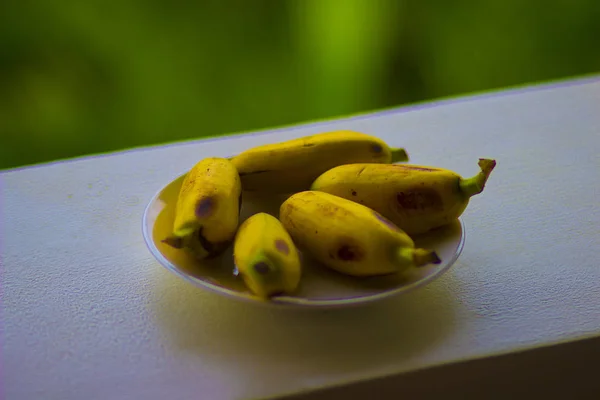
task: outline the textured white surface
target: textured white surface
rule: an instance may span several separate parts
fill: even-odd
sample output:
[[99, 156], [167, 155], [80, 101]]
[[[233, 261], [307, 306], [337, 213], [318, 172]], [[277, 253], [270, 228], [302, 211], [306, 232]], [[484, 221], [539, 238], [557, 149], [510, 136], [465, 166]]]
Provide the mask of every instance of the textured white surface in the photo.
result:
[[[600, 80], [478, 97], [267, 133], [159, 147], [5, 172], [1, 175], [3, 195], [2, 251], [3, 357], [5, 395], [7, 399], [113, 400], [124, 399], [233, 399], [262, 397], [531, 347], [600, 334], [600, 270], [598, 260], [600, 240]], [[227, 156], [253, 145], [339, 128], [347, 128], [379, 135], [392, 145], [407, 147], [412, 162], [442, 166], [470, 176], [477, 171], [477, 157], [493, 157], [499, 160], [483, 195], [474, 198], [464, 216], [467, 232], [466, 247], [454, 268], [438, 282], [402, 297], [359, 309], [299, 312], [277, 311], [218, 297], [177, 279], [157, 264], [144, 245], [141, 233], [141, 216], [146, 203], [157, 190], [203, 157], [213, 155]]]

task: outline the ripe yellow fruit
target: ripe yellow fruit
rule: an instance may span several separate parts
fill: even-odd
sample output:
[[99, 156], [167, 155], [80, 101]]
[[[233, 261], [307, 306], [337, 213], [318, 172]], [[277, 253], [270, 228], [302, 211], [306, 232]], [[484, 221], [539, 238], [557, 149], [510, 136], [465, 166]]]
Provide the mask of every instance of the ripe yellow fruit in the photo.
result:
[[355, 276], [369, 276], [399, 273], [430, 263], [440, 263], [440, 259], [433, 250], [416, 248], [412, 239], [395, 225], [376, 212], [362, 205], [327, 193], [315, 191], [304, 191], [292, 195], [281, 205], [279, 218], [283, 225], [300, 249], [309, 253], [317, 260], [330, 268], [342, 273]]
[[448, 224], [460, 217], [466, 208], [471, 197], [482, 192], [490, 174], [496, 165], [496, 161], [489, 159], [479, 159], [480, 172], [476, 175], [466, 179], [452, 171], [436, 167], [402, 164], [390, 165], [369, 163], [344, 165], [332, 168], [317, 178], [311, 186], [311, 190], [324, 192], [365, 205], [384, 216], [410, 235], [420, 234]]
[[162, 241], [176, 249], [185, 249], [200, 259], [208, 258], [222, 253], [234, 238], [239, 224], [239, 216], [241, 205], [241, 182], [237, 171], [230, 161], [224, 158], [212, 157], [201, 160], [187, 174], [183, 182], [178, 196], [172, 233]]
[[351, 131], [333, 131], [272, 144], [258, 146], [247, 150], [231, 158], [240, 175], [243, 191], [259, 191], [275, 193], [291, 193], [308, 189], [313, 181], [321, 174], [333, 167], [344, 164], [364, 162], [375, 163], [388, 163], [408, 160], [408, 155], [404, 149], [392, 149], [383, 140], [367, 134]]
[[291, 238], [278, 219], [269, 214], [261, 212], [251, 216], [241, 224], [235, 238], [234, 247], [234, 262], [238, 271], [248, 288], [256, 295], [261, 298], [266, 299], [279, 294], [292, 294], [298, 287], [301, 275], [301, 266], [298, 252]]

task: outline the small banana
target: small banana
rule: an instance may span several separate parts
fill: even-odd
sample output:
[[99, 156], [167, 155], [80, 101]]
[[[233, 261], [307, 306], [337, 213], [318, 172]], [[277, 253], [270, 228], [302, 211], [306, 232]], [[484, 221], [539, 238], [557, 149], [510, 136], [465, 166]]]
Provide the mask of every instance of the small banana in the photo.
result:
[[237, 171], [230, 161], [224, 158], [213, 157], [200, 160], [187, 174], [180, 189], [177, 201], [172, 234], [165, 238], [163, 242], [177, 249], [184, 249], [190, 252], [200, 259], [210, 258], [223, 252], [231, 243], [235, 236], [239, 223], [239, 216], [241, 205], [241, 182]]
[[479, 159], [480, 172], [473, 177], [466, 179], [451, 171], [445, 169], [426, 166], [403, 164], [392, 165], [372, 164], [355, 164], [335, 167], [324, 173], [313, 182], [311, 190], [326, 192], [364, 205], [380, 213], [410, 235], [420, 234], [448, 224], [456, 220], [465, 210], [471, 197], [482, 192], [490, 174], [496, 165], [496, 161], [491, 159]]
[[362, 133], [351, 131], [333, 131], [286, 141], [279, 143], [258, 146], [247, 150], [231, 158], [240, 175], [243, 191], [259, 191], [275, 193], [291, 193], [308, 189], [313, 181], [321, 174], [333, 167], [344, 164], [365, 162], [374, 163], [389, 163], [408, 160], [408, 156], [404, 148], [392, 149], [382, 140], [376, 137]]
[[365, 206], [327, 193], [315, 191], [302, 191], [291, 196], [281, 205], [279, 219], [294, 241], [300, 249], [309, 253], [318, 261], [330, 268], [345, 274], [362, 277], [404, 272], [412, 268], [432, 263], [436, 264], [442, 262], [433, 250], [417, 248], [410, 237], [387, 219]]
[[238, 272], [249, 289], [260, 298], [267, 299], [274, 295], [281, 294], [291, 294], [295, 291], [299, 284], [301, 273], [301, 266], [298, 252], [291, 238], [278, 219], [267, 213], [260, 212], [251, 216], [241, 224], [235, 238], [234, 245], [234, 262]]

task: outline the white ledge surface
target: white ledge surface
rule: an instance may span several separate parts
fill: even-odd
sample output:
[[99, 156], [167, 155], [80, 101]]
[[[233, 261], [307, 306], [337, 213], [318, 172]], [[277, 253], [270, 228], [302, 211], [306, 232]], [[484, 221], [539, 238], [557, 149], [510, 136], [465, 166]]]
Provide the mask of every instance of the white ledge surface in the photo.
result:
[[[2, 172], [1, 176], [3, 221], [1, 237], [4, 390], [7, 399], [82, 400], [151, 399], [229, 399], [262, 398], [349, 382], [600, 335], [600, 228], [600, 79], [592, 78], [467, 98], [254, 134], [168, 145]], [[467, 236], [465, 248], [456, 265], [443, 278], [420, 290], [364, 308], [308, 312], [276, 311], [219, 297], [176, 278], [156, 262], [146, 248], [141, 233], [141, 215], [149, 199], [164, 185], [205, 156], [229, 156], [252, 146], [335, 129], [352, 129], [377, 135], [394, 146], [406, 147], [413, 163], [438, 165], [468, 176], [476, 173], [478, 157], [491, 157], [499, 161], [483, 194], [474, 198], [464, 215]]]

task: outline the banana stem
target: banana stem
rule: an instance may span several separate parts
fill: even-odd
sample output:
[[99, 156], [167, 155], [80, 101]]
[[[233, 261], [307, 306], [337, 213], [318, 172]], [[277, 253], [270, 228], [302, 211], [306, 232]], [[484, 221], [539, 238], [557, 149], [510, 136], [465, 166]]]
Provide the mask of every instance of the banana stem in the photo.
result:
[[402, 162], [406, 162], [409, 160], [409, 156], [404, 148], [392, 148], [391, 151], [392, 159], [391, 163]]
[[440, 264], [441, 260], [435, 251], [419, 248], [411, 248], [403, 247], [398, 250], [397, 254], [397, 258], [400, 265], [409, 265], [417, 267], [421, 267], [430, 264]]
[[461, 178], [459, 183], [460, 189], [466, 196], [470, 197], [478, 194], [482, 192], [489, 177], [492, 171], [496, 165], [496, 161], [492, 159], [486, 159], [480, 158], [478, 164], [480, 168], [480, 172], [476, 176], [469, 178]]

